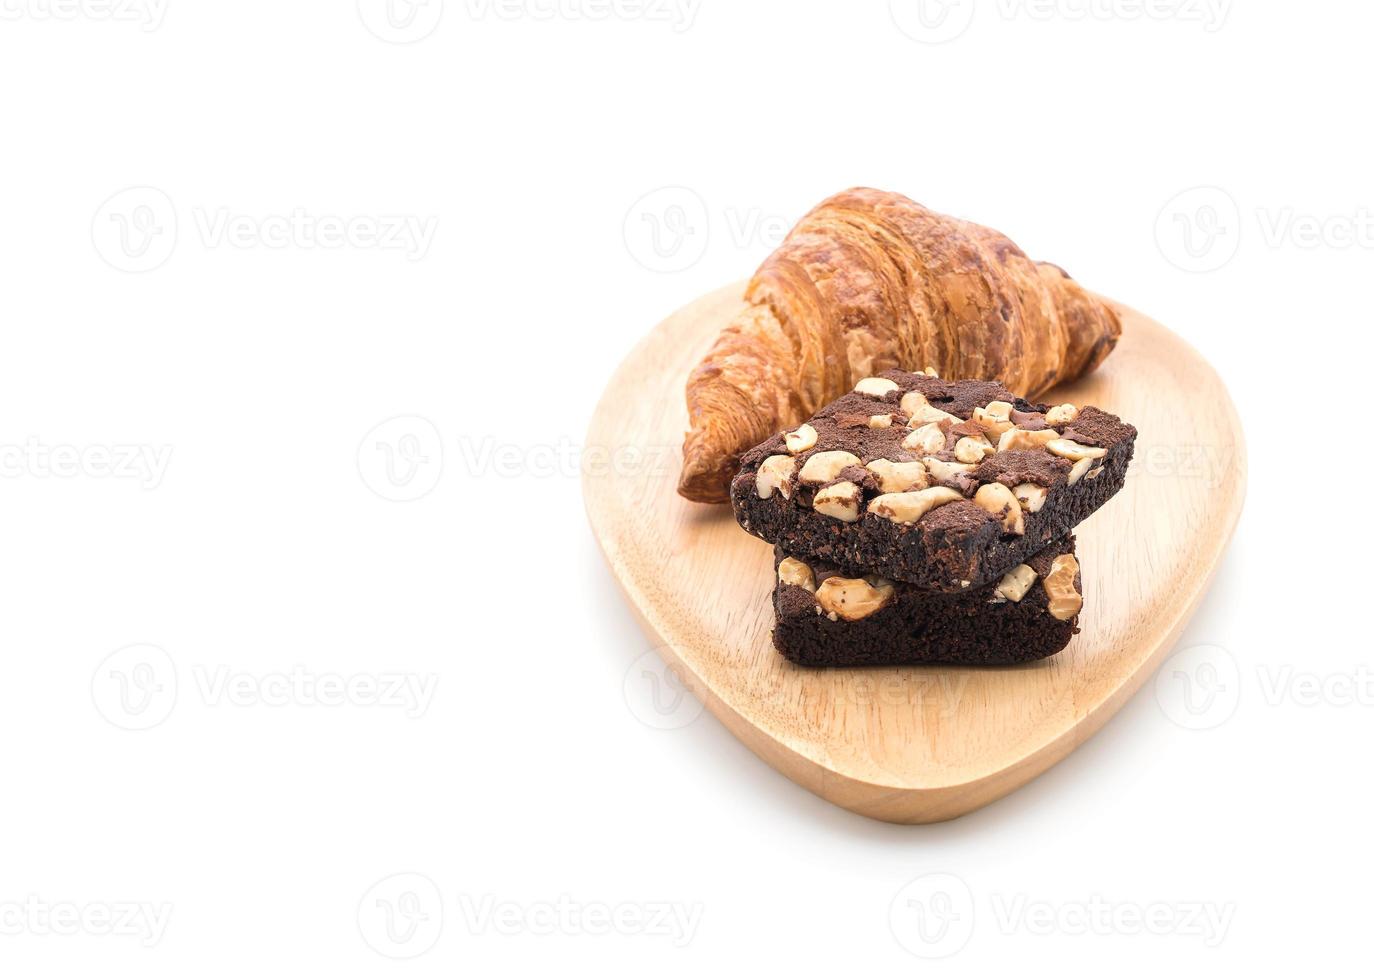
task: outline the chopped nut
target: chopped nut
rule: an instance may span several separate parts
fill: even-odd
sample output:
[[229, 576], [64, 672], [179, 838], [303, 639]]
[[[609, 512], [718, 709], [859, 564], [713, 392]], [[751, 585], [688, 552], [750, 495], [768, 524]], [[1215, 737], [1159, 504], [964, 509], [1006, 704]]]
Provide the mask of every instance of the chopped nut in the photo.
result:
[[1068, 439], [1056, 438], [1046, 444], [1046, 448], [1052, 453], [1067, 459], [1078, 461], [1084, 459], [1099, 459], [1106, 455], [1107, 449], [1097, 447], [1085, 446]]
[[785, 500], [790, 498], [791, 480], [796, 467], [796, 460], [789, 456], [775, 455], [764, 460], [756, 474], [756, 494], [761, 499], [769, 499], [775, 490], [779, 491]]
[[959, 461], [970, 464], [980, 462], [984, 456], [994, 452], [994, 448], [986, 438], [982, 437], [975, 438], [966, 436], [959, 439], [955, 446], [955, 456]]
[[895, 589], [892, 583], [877, 577], [854, 579], [833, 576], [824, 580], [816, 592], [817, 603], [834, 619], [838, 617], [847, 621], [857, 621], [877, 612], [893, 598]]
[[860, 490], [856, 484], [850, 481], [844, 481], [825, 487], [816, 493], [813, 504], [815, 511], [847, 523], [856, 522], [859, 517]]
[[1012, 404], [1004, 401], [991, 401], [983, 410], [985, 416], [990, 419], [1000, 421], [1009, 421], [1014, 407]]
[[882, 399], [886, 394], [899, 388], [897, 383], [889, 379], [870, 377], [859, 380], [853, 390], [858, 393]]
[[819, 485], [832, 482], [846, 466], [858, 466], [861, 462], [857, 456], [846, 451], [835, 450], [813, 453], [806, 461], [799, 474], [800, 482], [812, 485]]
[[1060, 433], [1053, 429], [1045, 429], [1032, 431], [1020, 429], [1012, 429], [1003, 433], [998, 443], [997, 452], [1012, 450], [1034, 449], [1046, 446], [1049, 442], [1060, 439]]
[[1001, 520], [1004, 528], [1007, 532], [1019, 535], [1024, 534], [1024, 519], [1019, 502], [1007, 487], [999, 483], [988, 483], [979, 488], [974, 497], [974, 503]]
[[1005, 574], [994, 591], [995, 595], [1013, 602], [1019, 602], [1024, 596], [1037, 577], [1036, 571], [1028, 565], [1020, 564]]
[[1093, 480], [1100, 476], [1104, 470], [1104, 466], [1099, 465], [1087, 472], [1086, 479]]
[[817, 432], [810, 424], [804, 423], [795, 430], [784, 434], [784, 440], [787, 450], [794, 454], [804, 452], [814, 447], [817, 441]]
[[914, 427], [932, 422], [948, 421], [953, 424], [957, 424], [963, 420], [957, 416], [927, 404], [918, 407], [910, 413], [909, 426]]
[[879, 488], [883, 493], [897, 493], [915, 489], [924, 489], [928, 486], [927, 472], [924, 464], [919, 461], [895, 462], [885, 459], [877, 459], [866, 464], [866, 468], [877, 477]]
[[781, 583], [800, 587], [814, 592], [816, 588], [813, 571], [809, 565], [795, 557], [787, 557], [782, 560], [778, 567], [777, 572], [778, 579]]
[[970, 420], [979, 426], [989, 437], [999, 437], [1003, 433], [1013, 428], [1013, 423], [1007, 418], [996, 418], [988, 414], [987, 409], [979, 407], [973, 410]]
[[1030, 513], [1036, 513], [1043, 507], [1046, 501], [1048, 492], [1045, 487], [1031, 483], [1021, 483], [1012, 488], [1012, 492], [1024, 510]]
[[1072, 422], [1078, 415], [1078, 408], [1072, 404], [1067, 403], [1051, 408], [1046, 414], [1045, 418], [1048, 425], [1055, 428], [1060, 428]]
[[1074, 555], [1064, 554], [1054, 558], [1049, 574], [1044, 579], [1043, 584], [1049, 599], [1049, 612], [1055, 618], [1062, 621], [1070, 620], [1079, 613], [1082, 607], [1083, 600], [1074, 583], [1080, 569]]
[[883, 414], [870, 416], [868, 423], [868, 428], [878, 428], [885, 429], [891, 427], [893, 420], [893, 414]]
[[912, 450], [924, 454], [938, 453], [944, 450], [947, 439], [946, 434], [938, 422], [930, 422], [911, 432], [904, 440], [902, 444], [903, 448]]
[[1069, 472], [1067, 480], [1067, 485], [1072, 486], [1079, 482], [1093, 465], [1093, 460], [1085, 458], [1075, 462]]
[[900, 402], [900, 407], [903, 412], [910, 416], [914, 416], [919, 409], [927, 407], [929, 403], [924, 394], [917, 390], [913, 390], [904, 394]]
[[933, 487], [923, 490], [884, 494], [873, 499], [868, 506], [868, 512], [898, 523], [909, 524], [914, 523], [930, 510], [948, 503], [964, 499], [958, 492], [946, 487]]
[[935, 368], [932, 366], [927, 366], [923, 373], [932, 378], [938, 379], [938, 375]]
[[941, 460], [935, 457], [927, 456], [923, 462], [930, 476], [940, 483], [947, 483], [956, 479], [958, 475], [971, 473], [975, 468], [974, 464], [952, 462]]

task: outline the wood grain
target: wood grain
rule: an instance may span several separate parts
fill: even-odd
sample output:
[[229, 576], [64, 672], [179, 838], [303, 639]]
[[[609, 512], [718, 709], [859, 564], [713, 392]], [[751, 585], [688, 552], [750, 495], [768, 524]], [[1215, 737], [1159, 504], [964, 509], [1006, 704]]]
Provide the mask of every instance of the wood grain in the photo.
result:
[[1085, 741], [1136, 691], [1165, 657], [1208, 585], [1242, 509], [1246, 464], [1240, 421], [1221, 381], [1198, 353], [1161, 325], [1117, 303], [1124, 326], [1121, 344], [1098, 373], [1054, 391], [1047, 400], [1099, 405], [1136, 424], [1141, 433], [1126, 488], [1076, 532], [1086, 598], [1079, 636], [1055, 658], [1016, 668], [905, 667], [817, 671], [791, 666], [771, 646], [772, 547], [738, 529], [727, 507], [688, 503], [675, 493], [686, 414], [682, 394], [685, 378], [720, 329], [742, 305], [743, 283], [708, 294], [664, 321], [626, 358], [610, 382], [589, 428], [587, 457], [604, 463], [584, 469], [584, 495], [589, 518], [611, 569], [647, 632], [661, 644], [664, 658], [712, 713], [764, 760], [807, 789], [838, 805], [881, 820], [917, 824], [952, 818], [987, 804], [1033, 779]]

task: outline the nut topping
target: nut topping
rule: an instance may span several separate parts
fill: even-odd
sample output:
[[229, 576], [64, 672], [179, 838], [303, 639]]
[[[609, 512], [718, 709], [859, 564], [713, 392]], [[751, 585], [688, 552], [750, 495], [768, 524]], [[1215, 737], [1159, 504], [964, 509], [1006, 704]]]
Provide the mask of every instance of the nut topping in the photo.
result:
[[915, 451], [924, 454], [931, 454], [943, 451], [947, 440], [946, 434], [938, 422], [930, 422], [911, 432], [904, 440], [902, 444], [903, 448]]
[[1009, 418], [997, 418], [989, 415], [986, 408], [979, 407], [973, 410], [970, 420], [979, 426], [989, 437], [999, 437], [1003, 433], [1012, 429], [1013, 425]]
[[1067, 403], [1051, 408], [1046, 414], [1045, 419], [1047, 424], [1054, 428], [1060, 428], [1074, 421], [1078, 414], [1078, 408], [1072, 404]]
[[954, 425], [964, 421], [957, 416], [934, 407], [928, 404], [917, 406], [914, 411], [910, 412], [909, 426], [913, 428], [926, 423], [947, 421]]
[[858, 393], [877, 398], [884, 398], [886, 394], [899, 388], [897, 383], [889, 379], [869, 377], [860, 380], [855, 386], [853, 390]]
[[859, 516], [860, 488], [852, 481], [843, 481], [826, 487], [816, 493], [813, 503], [816, 512], [847, 523], [856, 522]]
[[909, 416], [913, 416], [922, 408], [927, 407], [929, 403], [924, 394], [917, 390], [912, 390], [903, 395], [900, 404], [901, 410]]
[[928, 483], [926, 467], [920, 461], [896, 462], [885, 459], [877, 459], [868, 463], [865, 468], [876, 476], [880, 491], [884, 493], [898, 493], [914, 489], [918, 490], [927, 488]]
[[948, 483], [956, 480], [958, 476], [971, 473], [975, 468], [974, 464], [944, 461], [935, 457], [927, 456], [924, 460], [924, 464], [929, 474], [937, 483]]
[[1107, 449], [1097, 447], [1085, 446], [1068, 439], [1056, 438], [1046, 444], [1046, 448], [1052, 453], [1067, 459], [1077, 461], [1085, 459], [1100, 459], [1106, 455]]
[[1044, 505], [1047, 498], [1047, 488], [1031, 483], [1021, 483], [1012, 488], [1012, 492], [1024, 510], [1030, 513], [1037, 513]]
[[1049, 574], [1045, 578], [1043, 584], [1049, 599], [1049, 612], [1055, 618], [1062, 621], [1070, 620], [1079, 613], [1082, 607], [1083, 600], [1074, 583], [1080, 569], [1074, 555], [1065, 554], [1054, 558]]
[[989, 483], [980, 487], [974, 497], [974, 503], [1002, 521], [1003, 528], [1008, 532], [1019, 535], [1024, 534], [1024, 519], [1019, 502], [1007, 487], [999, 483]]
[[790, 498], [792, 477], [796, 467], [796, 460], [789, 456], [775, 455], [764, 460], [756, 474], [756, 494], [761, 499], [770, 499], [775, 489], [786, 499]]
[[797, 586], [815, 593], [816, 588], [813, 571], [808, 564], [794, 557], [787, 557], [782, 560], [777, 569], [778, 580], [783, 584]]
[[1074, 463], [1069, 472], [1067, 479], [1067, 486], [1074, 486], [1088, 471], [1093, 465], [1093, 460], [1085, 458]]
[[1024, 596], [1037, 577], [1037, 573], [1029, 565], [1020, 564], [1005, 574], [994, 590], [995, 595], [1004, 599], [1014, 602], [1019, 602]]
[[987, 455], [995, 451], [990, 442], [984, 437], [974, 437], [964, 436], [957, 441], [954, 450], [956, 459], [961, 462], [971, 464], [980, 462]]
[[868, 512], [895, 522], [905, 524], [914, 523], [935, 507], [963, 499], [958, 492], [946, 487], [934, 487], [923, 490], [884, 494], [873, 499], [868, 505]]
[[816, 591], [816, 598], [819, 605], [833, 620], [857, 621], [875, 613], [888, 603], [896, 592], [893, 584], [882, 578], [852, 579], [833, 576], [824, 580]]
[[820, 485], [833, 481], [845, 467], [862, 465], [860, 459], [853, 454], [842, 450], [815, 452], [806, 461], [799, 474], [800, 482], [812, 485]]
[[891, 413], [870, 416], [868, 423], [868, 428], [878, 428], [883, 429], [890, 428], [893, 422], [893, 416]]
[[817, 441], [817, 432], [810, 424], [804, 423], [795, 430], [784, 434], [784, 442], [789, 452], [795, 454], [807, 451], [815, 446]]
[[1053, 441], [1060, 439], [1060, 433], [1052, 428], [1032, 431], [1020, 429], [1011, 429], [1003, 433], [998, 443], [997, 452], [1040, 448]]
[[983, 412], [987, 418], [998, 421], [1009, 421], [1014, 407], [1012, 404], [1004, 401], [993, 401], [983, 408]]

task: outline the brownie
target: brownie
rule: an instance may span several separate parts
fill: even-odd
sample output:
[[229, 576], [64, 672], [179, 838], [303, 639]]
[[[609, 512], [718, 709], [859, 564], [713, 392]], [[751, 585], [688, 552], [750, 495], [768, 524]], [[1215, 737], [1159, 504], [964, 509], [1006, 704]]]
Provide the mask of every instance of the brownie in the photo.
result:
[[987, 584], [1073, 529], [1121, 489], [1133, 451], [1136, 430], [1115, 416], [1093, 407], [1045, 406], [1017, 398], [997, 382], [972, 380], [948, 382], [926, 374], [891, 371], [866, 379], [793, 432], [778, 435], [747, 452], [730, 491], [735, 515], [743, 529], [794, 554], [876, 574], [934, 591], [954, 592]]
[[774, 644], [788, 660], [809, 668], [923, 664], [1008, 665], [1044, 659], [1063, 649], [1075, 633], [1082, 602], [1082, 586], [1072, 535], [1066, 535], [992, 583], [955, 594], [934, 592], [869, 576], [849, 579], [827, 562], [798, 560], [775, 546], [775, 567], [779, 575], [773, 598], [776, 617]]

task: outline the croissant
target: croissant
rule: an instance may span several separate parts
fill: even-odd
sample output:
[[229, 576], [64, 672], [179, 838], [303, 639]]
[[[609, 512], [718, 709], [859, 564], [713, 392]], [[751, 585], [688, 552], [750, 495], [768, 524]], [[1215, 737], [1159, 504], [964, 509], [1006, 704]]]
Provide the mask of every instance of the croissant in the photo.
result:
[[1095, 368], [1111, 352], [1121, 331], [1118, 316], [1054, 265], [1032, 261], [1011, 241], [994, 230], [933, 212], [899, 194], [858, 187], [829, 198], [805, 216], [755, 274], [744, 296], [749, 305], [724, 328], [708, 354], [689, 377], [686, 393], [689, 419], [678, 493], [692, 501], [724, 502], [741, 454], [778, 431], [794, 427], [863, 378], [890, 369], [933, 369], [941, 377], [995, 379], [1027, 399]]

